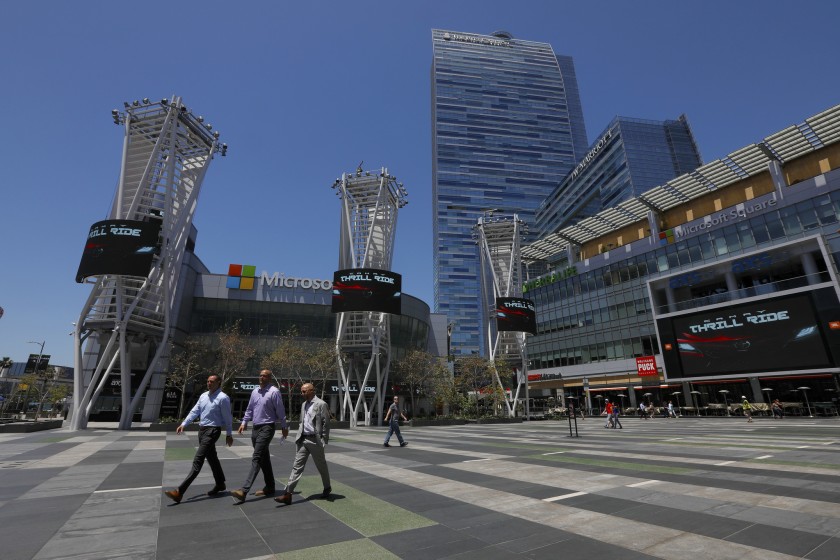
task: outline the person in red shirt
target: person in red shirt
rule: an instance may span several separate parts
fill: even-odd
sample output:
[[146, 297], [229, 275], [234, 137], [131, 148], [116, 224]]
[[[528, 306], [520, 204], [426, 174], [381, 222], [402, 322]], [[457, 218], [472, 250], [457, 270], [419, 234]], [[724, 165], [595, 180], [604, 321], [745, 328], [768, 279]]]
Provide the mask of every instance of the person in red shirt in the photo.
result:
[[612, 403], [608, 400], [606, 400], [606, 405], [605, 412], [607, 416], [607, 422], [604, 427], [607, 428], [614, 427], [613, 420], [613, 407]]

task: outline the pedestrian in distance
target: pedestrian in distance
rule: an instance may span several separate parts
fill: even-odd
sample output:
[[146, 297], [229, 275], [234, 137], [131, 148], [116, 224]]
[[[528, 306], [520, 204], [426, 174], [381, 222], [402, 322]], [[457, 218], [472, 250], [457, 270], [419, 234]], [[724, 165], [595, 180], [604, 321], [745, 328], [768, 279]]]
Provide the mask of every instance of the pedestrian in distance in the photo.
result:
[[779, 419], [783, 419], [783, 408], [781, 403], [779, 399], [775, 399], [771, 404], [771, 408], [773, 415], [774, 419], [778, 417]]
[[258, 474], [262, 471], [265, 485], [262, 489], [255, 492], [255, 496], [269, 496], [275, 494], [275, 480], [272, 467], [269, 449], [269, 445], [275, 434], [277, 422], [281, 423], [281, 431], [284, 441], [288, 434], [287, 420], [280, 390], [272, 382], [272, 372], [266, 368], [259, 372], [259, 385], [253, 389], [246, 410], [237, 433], [242, 434], [247, 427], [249, 422], [253, 421], [251, 439], [254, 450], [252, 457], [251, 469], [242, 487], [230, 493], [237, 503], [242, 503], [246, 498]]
[[391, 436], [395, 434], [399, 442], [400, 448], [408, 445], [401, 435], [399, 425], [399, 420], [400, 416], [405, 422], [407, 419], [401, 411], [399, 407], [399, 397], [394, 395], [393, 401], [389, 408], [384, 421], [389, 423], [389, 428], [383, 444], [384, 447], [390, 447], [389, 441]]
[[207, 380], [207, 391], [200, 396], [198, 401], [182, 423], [176, 430], [176, 434], [182, 434], [185, 427], [195, 420], [199, 418], [198, 448], [195, 454], [191, 470], [189, 474], [177, 489], [165, 491], [165, 495], [176, 503], [180, 503], [187, 489], [199, 473], [206, 459], [209, 463], [215, 480], [215, 485], [206, 495], [215, 496], [226, 489], [224, 473], [216, 451], [215, 445], [221, 434], [222, 428], [226, 430], [226, 443], [229, 448], [233, 444], [231, 403], [229, 398], [221, 389], [221, 378], [215, 374], [209, 376]]
[[324, 450], [329, 438], [329, 421], [330, 415], [327, 404], [315, 395], [314, 385], [307, 383], [301, 387], [301, 394], [304, 400], [301, 407], [300, 418], [300, 423], [295, 441], [296, 445], [296, 453], [291, 473], [283, 495], [273, 499], [278, 503], [288, 505], [292, 504], [292, 494], [301, 476], [310, 454], [321, 476], [323, 487], [322, 498], [327, 498], [331, 492], [330, 478]]
[[746, 396], [742, 396], [742, 407], [744, 414], [747, 418], [747, 422], [750, 423], [752, 422], [752, 407], [748, 400]]
[[604, 413], [606, 414], [607, 419], [604, 428], [610, 428], [610, 427], [614, 428], [613, 417], [613, 405], [609, 400], [605, 400], [605, 409]]
[[672, 401], [669, 401], [667, 407], [667, 413], [669, 418], [677, 418], [677, 416]]
[[623, 427], [620, 422], [619, 417], [621, 411], [619, 405], [615, 404], [612, 408], [612, 427], [614, 430], [617, 426], [619, 430], [624, 428]]

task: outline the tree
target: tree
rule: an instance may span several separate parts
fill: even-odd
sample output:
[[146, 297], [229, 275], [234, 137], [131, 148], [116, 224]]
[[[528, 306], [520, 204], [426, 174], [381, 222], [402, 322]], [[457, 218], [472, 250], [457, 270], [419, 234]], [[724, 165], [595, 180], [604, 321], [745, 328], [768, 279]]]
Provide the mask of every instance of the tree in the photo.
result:
[[173, 346], [169, 369], [166, 380], [166, 387], [179, 389], [180, 397], [177, 418], [184, 418], [184, 406], [187, 390], [195, 381], [199, 377], [207, 372], [206, 367], [212, 352], [203, 342], [189, 336], [185, 341], [183, 346], [176, 350]]
[[275, 348], [265, 360], [266, 367], [272, 371], [276, 378], [288, 380], [287, 393], [288, 405], [286, 414], [291, 415], [292, 392], [297, 384], [303, 382], [300, 371], [306, 368], [307, 353], [297, 336], [297, 329], [293, 327], [279, 336], [278, 343]]
[[34, 421], [37, 421], [40, 416], [44, 403], [48, 401], [51, 389], [55, 381], [55, 371], [52, 366], [48, 366], [46, 371], [26, 374], [20, 378], [19, 384], [19, 389], [27, 391], [26, 396], [26, 402], [24, 406], [24, 412], [28, 409], [29, 402], [34, 399], [37, 404]]
[[479, 404], [485, 393], [490, 393], [494, 382], [493, 364], [485, 358], [475, 355], [459, 357], [455, 363], [455, 381], [456, 385], [462, 393], [466, 393], [469, 405], [475, 408], [476, 418], [479, 414]]
[[321, 394], [320, 399], [324, 397], [327, 385], [332, 380], [337, 380], [337, 360], [334, 341], [330, 339], [320, 339], [310, 344], [306, 348], [305, 364], [310, 376], [310, 380], [316, 387], [320, 389]]
[[448, 377], [448, 371], [438, 358], [423, 350], [412, 349], [400, 360], [394, 364], [395, 381], [397, 381], [408, 389], [411, 398], [412, 410], [416, 414], [417, 408], [416, 403], [418, 396], [431, 393], [434, 379], [442, 374], [445, 369]]
[[226, 326], [218, 331], [218, 343], [215, 349], [215, 359], [213, 367], [209, 373], [220, 376], [223, 391], [230, 394], [234, 380], [248, 369], [248, 363], [256, 354], [256, 349], [247, 339], [243, 332], [242, 334], [240, 320], [234, 323]]

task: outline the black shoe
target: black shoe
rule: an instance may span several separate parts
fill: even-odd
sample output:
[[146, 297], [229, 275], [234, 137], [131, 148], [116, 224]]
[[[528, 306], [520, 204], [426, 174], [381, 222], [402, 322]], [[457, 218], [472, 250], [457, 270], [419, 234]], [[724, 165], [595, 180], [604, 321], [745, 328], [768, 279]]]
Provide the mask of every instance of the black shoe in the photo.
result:
[[211, 490], [207, 492], [207, 495], [212, 497], [217, 495], [221, 492], [226, 490], [226, 488], [225, 484], [220, 484], [222, 485], [216, 484]]
[[400, 447], [404, 447], [408, 445], [408, 443], [404, 441], [400, 443]]
[[386, 442], [386, 443], [383, 444], [383, 447], [390, 447], [390, 444]]
[[331, 486], [327, 486], [325, 489], [324, 487], [321, 497], [324, 499], [328, 498], [332, 491]]

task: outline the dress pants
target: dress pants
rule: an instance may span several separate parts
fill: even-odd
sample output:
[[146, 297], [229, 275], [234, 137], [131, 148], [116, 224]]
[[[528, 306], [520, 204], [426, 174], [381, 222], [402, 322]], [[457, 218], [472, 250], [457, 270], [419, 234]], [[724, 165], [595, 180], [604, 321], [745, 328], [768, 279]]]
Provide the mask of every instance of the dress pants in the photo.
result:
[[275, 434], [275, 424], [262, 424], [260, 425], [254, 425], [251, 437], [254, 450], [252, 457], [251, 468], [246, 481], [242, 487], [243, 491], [247, 494], [254, 482], [260, 470], [262, 470], [265, 482], [264, 490], [273, 491], [275, 488], [275, 483], [269, 449], [269, 445]]
[[199, 473], [206, 459], [209, 463], [212, 470], [216, 485], [221, 485], [225, 483], [225, 478], [220, 461], [216, 451], [215, 445], [221, 434], [221, 427], [205, 426], [207, 427], [200, 427], [198, 437], [199, 445], [195, 455], [191, 470], [187, 477], [181, 484], [178, 489], [182, 496]]
[[401, 435], [398, 421], [392, 418], [389, 422], [389, 428], [388, 432], [384, 441], [385, 444], [388, 444], [391, 437], [394, 433], [396, 435], [399, 442], [402, 445], [404, 441]]
[[324, 449], [314, 436], [303, 436], [296, 441], [297, 448], [292, 471], [285, 492], [292, 493], [301, 476], [310, 454], [321, 476], [324, 489], [330, 487], [330, 479]]

